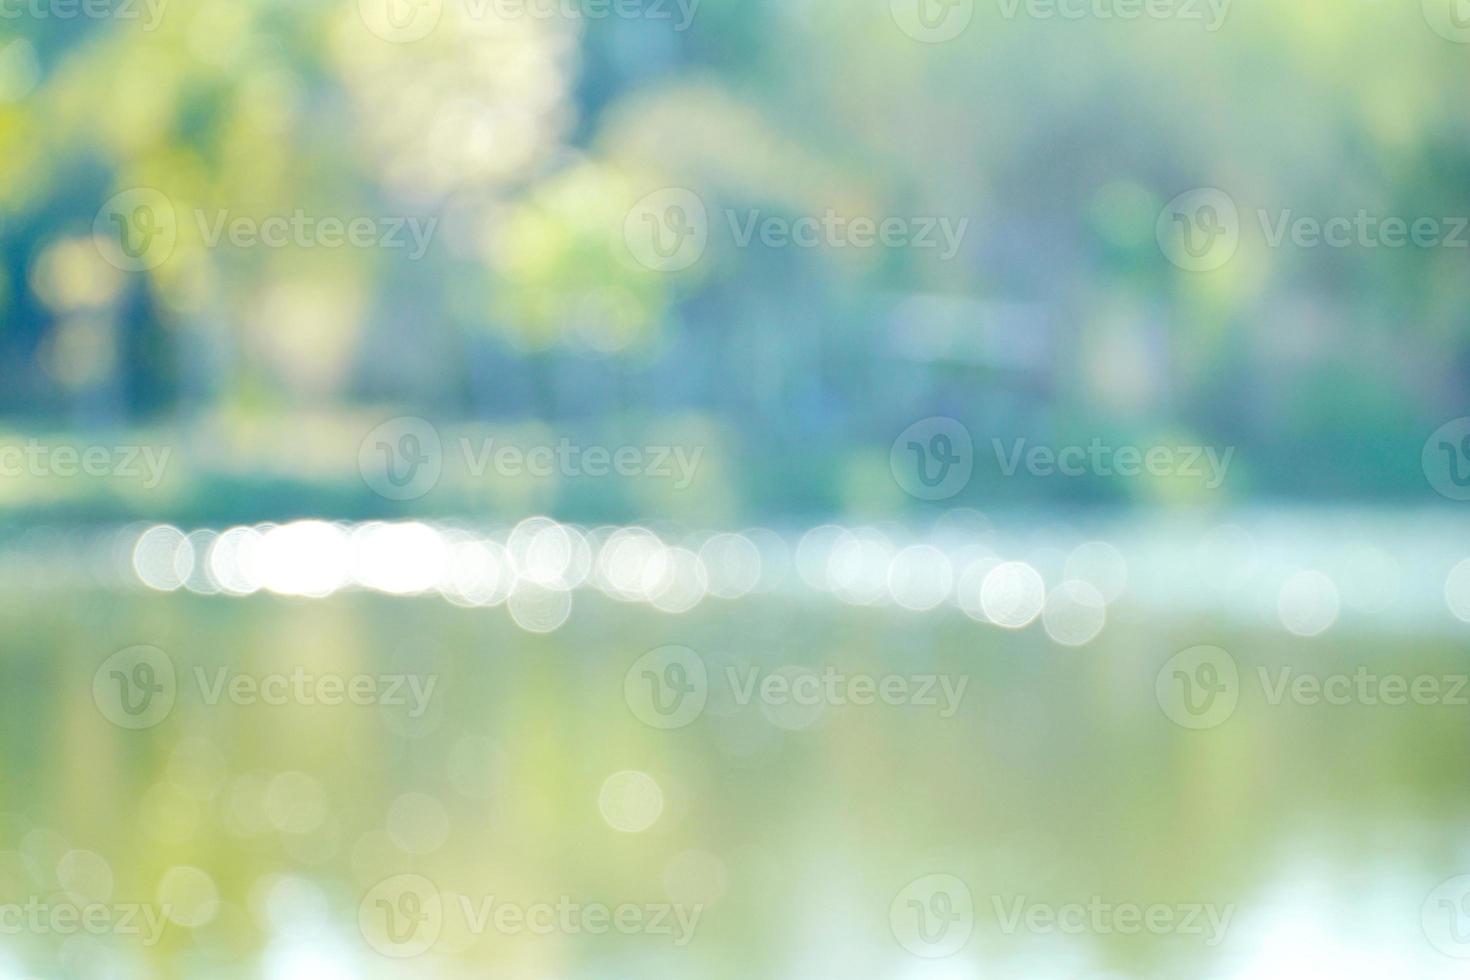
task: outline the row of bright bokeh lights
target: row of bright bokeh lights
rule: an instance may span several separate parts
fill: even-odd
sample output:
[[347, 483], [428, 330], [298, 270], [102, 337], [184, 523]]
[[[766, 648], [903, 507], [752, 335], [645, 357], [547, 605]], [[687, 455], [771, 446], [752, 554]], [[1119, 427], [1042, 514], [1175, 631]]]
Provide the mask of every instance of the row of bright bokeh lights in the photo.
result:
[[1006, 560], [982, 543], [944, 550], [930, 542], [898, 546], [881, 530], [827, 525], [806, 532], [792, 548], [777, 532], [761, 529], [690, 536], [672, 544], [647, 527], [581, 527], [535, 516], [501, 532], [484, 533], [417, 522], [343, 524], [317, 520], [186, 532], [170, 525], [154, 525], [138, 532], [131, 548], [131, 567], [138, 580], [154, 590], [240, 596], [262, 592], [320, 599], [349, 588], [394, 595], [439, 594], [455, 604], [480, 607], [504, 605], [520, 628], [550, 633], [569, 620], [575, 590], [591, 587], [618, 601], [645, 604], [668, 614], [686, 613], [708, 599], [729, 600], [786, 589], [793, 574], [804, 585], [856, 606], [892, 605], [918, 613], [952, 604], [977, 621], [1019, 630], [1039, 621], [1055, 642], [1083, 646], [1103, 631], [1107, 608], [1126, 588], [1127, 566], [1120, 552], [1102, 541], [1080, 545], [1068, 556], [1063, 577], [1049, 589], [1038, 569], [1025, 561]]
[[[577, 589], [595, 589], [617, 601], [647, 605], [670, 614], [686, 613], [708, 600], [735, 600], [753, 594], [821, 593], [856, 606], [888, 606], [919, 613], [954, 607], [979, 622], [1017, 631], [1038, 623], [1059, 644], [1082, 647], [1102, 633], [1111, 607], [1127, 592], [1144, 607], [1188, 603], [1188, 589], [1206, 583], [1205, 593], [1260, 596], [1266, 606], [1255, 606], [1292, 634], [1315, 637], [1335, 626], [1342, 611], [1424, 613], [1406, 570], [1388, 551], [1359, 543], [1337, 557], [1318, 553], [1319, 567], [1301, 567], [1298, 546], [1259, 538], [1234, 525], [1211, 530], [1193, 547], [1136, 540], [1131, 558], [1105, 540], [1086, 540], [1074, 546], [1011, 547], [984, 530], [940, 528], [928, 536], [911, 536], [896, 528], [820, 526], [789, 538], [767, 528], [699, 535], [635, 526], [582, 527], [536, 516], [509, 527], [489, 531], [411, 521], [350, 524], [313, 520], [187, 532], [168, 525], [129, 529], [121, 543], [136, 579], [155, 590], [241, 596], [259, 593], [320, 598], [352, 588], [406, 596], [436, 593], [457, 604], [475, 607], [505, 606], [515, 623], [532, 632], [551, 632], [568, 621]], [[1461, 561], [1432, 579], [1454, 618], [1470, 623], [1470, 559]]]

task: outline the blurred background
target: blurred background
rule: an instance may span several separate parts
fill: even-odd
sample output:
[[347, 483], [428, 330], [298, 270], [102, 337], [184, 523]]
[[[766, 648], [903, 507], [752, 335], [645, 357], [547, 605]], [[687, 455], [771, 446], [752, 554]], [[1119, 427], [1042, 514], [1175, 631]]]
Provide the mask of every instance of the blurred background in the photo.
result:
[[[1470, 59], [1470, 11], [1461, 0], [792, 0], [0, 0], [0, 699], [0, 977], [1196, 977], [1470, 975], [1470, 861], [1464, 637], [1470, 618], [1470, 120], [1461, 93]], [[589, 927], [587, 907], [633, 908], [626, 929]]]

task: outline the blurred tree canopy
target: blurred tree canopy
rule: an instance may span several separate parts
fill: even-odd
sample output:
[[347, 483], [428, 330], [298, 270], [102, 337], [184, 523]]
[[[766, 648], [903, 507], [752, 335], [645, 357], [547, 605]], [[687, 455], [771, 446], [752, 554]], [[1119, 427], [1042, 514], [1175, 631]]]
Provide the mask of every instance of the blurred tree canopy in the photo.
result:
[[[0, 410], [17, 422], [89, 428], [395, 405], [465, 419], [698, 419], [723, 431], [749, 464], [738, 477], [747, 496], [829, 506], [914, 418], [953, 414], [985, 441], [1001, 436], [1196, 441], [1241, 447], [1241, 493], [1402, 496], [1421, 482], [1412, 462], [1425, 435], [1470, 400], [1465, 248], [1271, 248], [1258, 215], [1470, 216], [1470, 122], [1461, 93], [1470, 51], [1435, 34], [1414, 5], [1239, 5], [1216, 32], [1180, 19], [1078, 22], [1006, 16], [1004, 6], [980, 4], [966, 33], [943, 45], [906, 37], [882, 4], [703, 0], [684, 31], [666, 19], [494, 15], [495, 4], [448, 0], [428, 36], [401, 43], [378, 36], [359, 3], [174, 0], [135, 19], [12, 18], [0, 24]], [[958, 254], [895, 248], [740, 248], [737, 229], [749, 213], [793, 219], [826, 214], [968, 219]], [[1163, 259], [1154, 232], [1163, 203], [1192, 187], [1222, 187], [1240, 206], [1240, 251], [1224, 269], [1188, 274]], [[660, 273], [631, 258], [622, 230], [635, 201], [666, 187], [693, 189], [709, 209], [709, 252], [690, 269]], [[293, 216], [432, 221], [426, 250], [210, 242], [221, 221]], [[177, 241], [163, 263], [135, 272], [108, 262], [93, 237], [111, 202], [139, 187], [160, 192], [173, 208]], [[1119, 491], [1074, 485], [1057, 491], [1084, 499]]]

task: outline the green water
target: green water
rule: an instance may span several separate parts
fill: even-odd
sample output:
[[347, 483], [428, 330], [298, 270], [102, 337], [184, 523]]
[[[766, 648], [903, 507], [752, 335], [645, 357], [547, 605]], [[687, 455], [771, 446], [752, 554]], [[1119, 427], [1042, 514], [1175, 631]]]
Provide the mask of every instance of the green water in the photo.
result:
[[[1057, 647], [1038, 629], [1004, 632], [949, 611], [912, 615], [810, 599], [709, 602], [678, 618], [579, 592], [570, 622], [549, 636], [520, 631], [502, 609], [460, 609], [436, 598], [395, 599], [351, 592], [324, 601], [103, 593], [13, 597], [0, 608], [3, 635], [1, 904], [152, 906], [164, 921], [158, 936], [123, 929], [115, 911], [97, 934], [4, 926], [0, 976], [1017, 976], [1252, 976], [1292, 958], [1429, 976], [1460, 966], [1428, 940], [1421, 907], [1436, 884], [1469, 870], [1466, 707], [1457, 704], [1273, 703], [1257, 669], [1437, 676], [1463, 674], [1463, 653], [1450, 643], [1343, 628], [1309, 641], [1208, 620], [1133, 619], [1123, 606], [1098, 640], [1082, 650]], [[1214, 727], [1189, 731], [1165, 715], [1155, 681], [1172, 654], [1204, 642], [1230, 651], [1242, 675], [1236, 710]], [[686, 726], [666, 729], [639, 699], [639, 658], [668, 644], [689, 648], [708, 667], [708, 700]], [[161, 651], [175, 675], [172, 706], [160, 717], [118, 715], [105, 660], [139, 644]], [[943, 958], [904, 930], [909, 908], [950, 909], [904, 888], [934, 874], [963, 882], [972, 908], [962, 946]], [[741, 692], [783, 668], [806, 668], [844, 683], [866, 675], [901, 703], [796, 705]], [[383, 881], [428, 881], [439, 897], [428, 948], [387, 945], [372, 924]], [[493, 903], [563, 908], [544, 931], [475, 915]], [[638, 906], [643, 924], [596, 933], [596, 907]], [[1128, 927], [1126, 906], [1155, 910], [1157, 929]], [[693, 928], [663, 930], [682, 911]]]

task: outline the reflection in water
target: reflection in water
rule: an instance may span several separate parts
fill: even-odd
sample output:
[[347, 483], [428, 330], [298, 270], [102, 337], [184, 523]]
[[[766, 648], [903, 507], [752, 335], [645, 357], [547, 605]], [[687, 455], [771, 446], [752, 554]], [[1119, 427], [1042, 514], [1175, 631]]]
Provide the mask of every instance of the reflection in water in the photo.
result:
[[[1197, 551], [1161, 548], [1149, 528], [982, 528], [907, 535], [892, 527], [692, 536], [648, 528], [578, 528], [539, 518], [505, 530], [317, 522], [194, 533], [162, 528], [17, 542], [7, 567], [33, 547], [74, 557], [92, 580], [69, 593], [9, 587], [0, 606], [8, 647], [0, 741], [9, 760], [0, 837], [0, 901], [49, 925], [6, 932], [0, 943], [15, 975], [432, 976], [1140, 976], [1453, 976], [1470, 944], [1464, 835], [1465, 670], [1454, 640], [1454, 536], [1405, 522], [1307, 541], [1277, 537], [1268, 519], [1202, 527]], [[1363, 550], [1387, 556], [1393, 583], [1363, 575]], [[65, 908], [93, 909], [96, 928], [65, 931]], [[1327, 581], [1337, 610], [1323, 631], [1296, 628], [1324, 620]]]
[[1328, 632], [1344, 614], [1415, 631], [1456, 629], [1470, 618], [1470, 557], [1442, 516], [1255, 512], [1225, 521], [1151, 519], [1088, 525], [994, 524], [976, 511], [949, 512], [927, 532], [901, 526], [847, 527], [831, 524], [784, 534], [765, 528], [715, 534], [643, 527], [583, 527], [534, 516], [510, 528], [472, 528], [416, 522], [349, 525], [317, 520], [186, 533], [169, 525], [133, 528], [93, 540], [93, 551], [112, 553], [111, 572], [161, 591], [324, 597], [349, 587], [405, 596], [436, 591], [459, 605], [494, 606], [524, 593], [520, 606], [551, 611], [516, 619], [527, 629], [555, 630], [569, 616], [570, 600], [545, 596], [590, 587], [621, 601], [647, 604], [667, 613], [683, 614], [705, 600], [817, 591], [854, 606], [893, 606], [924, 613], [948, 603], [980, 622], [1019, 630], [1039, 621], [1053, 641], [1083, 647], [1104, 629], [1107, 607], [1120, 600], [1153, 611], [1191, 610], [1251, 619], [1307, 638]]

